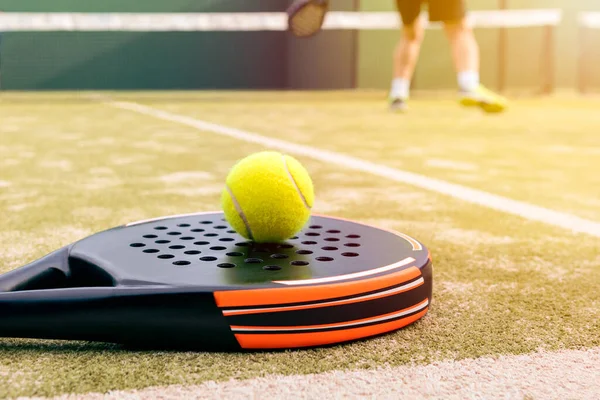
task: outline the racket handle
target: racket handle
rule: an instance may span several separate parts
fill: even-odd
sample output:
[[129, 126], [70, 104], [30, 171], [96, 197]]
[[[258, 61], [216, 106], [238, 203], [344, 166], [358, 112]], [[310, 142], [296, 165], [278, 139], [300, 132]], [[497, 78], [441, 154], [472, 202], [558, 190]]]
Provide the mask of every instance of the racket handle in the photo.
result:
[[95, 288], [77, 288], [0, 293], [0, 337], [98, 341], [157, 348], [235, 349], [239, 351], [239, 345], [231, 333], [230, 328], [218, 307], [211, 292], [201, 292], [172, 288], [99, 287]]
[[47, 287], [61, 287], [67, 278], [69, 271], [68, 257], [71, 246], [67, 246], [48, 254], [48, 255], [29, 264], [4, 274], [0, 278], [0, 292], [8, 292], [22, 290], [32, 290]]

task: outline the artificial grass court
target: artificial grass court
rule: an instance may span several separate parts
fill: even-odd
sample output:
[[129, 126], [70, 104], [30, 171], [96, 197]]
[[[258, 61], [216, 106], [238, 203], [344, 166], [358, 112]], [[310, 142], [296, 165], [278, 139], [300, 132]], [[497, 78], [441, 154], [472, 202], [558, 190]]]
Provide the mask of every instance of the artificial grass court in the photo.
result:
[[[600, 149], [598, 99], [562, 97], [516, 99], [506, 114], [493, 115], [462, 109], [448, 96], [416, 95], [408, 114], [400, 115], [387, 112], [384, 93], [265, 93], [247, 92], [125, 93], [59, 93], [5, 93], [0, 96], [0, 238], [0, 272], [11, 270], [89, 234], [128, 222], [165, 215], [218, 210], [225, 176], [235, 161], [264, 147], [110, 105], [111, 100], [133, 102], [185, 117], [189, 117], [342, 154], [452, 182], [600, 222]], [[0, 398], [93, 392], [255, 377], [275, 373], [289, 375], [372, 368], [564, 349], [584, 349], [600, 346], [600, 237], [574, 233], [368, 174], [345, 170], [337, 165], [298, 156], [314, 178], [316, 197], [314, 211], [405, 232], [427, 244], [434, 260], [434, 295], [429, 315], [411, 326], [380, 337], [327, 348], [278, 352], [226, 353], [134, 351], [108, 344], [10, 339], [0, 339]]]

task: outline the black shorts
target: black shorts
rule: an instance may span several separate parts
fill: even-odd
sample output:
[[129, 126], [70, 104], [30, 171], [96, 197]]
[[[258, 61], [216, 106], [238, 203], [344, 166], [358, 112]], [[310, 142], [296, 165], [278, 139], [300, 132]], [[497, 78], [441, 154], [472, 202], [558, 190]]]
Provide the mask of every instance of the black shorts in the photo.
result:
[[429, 20], [432, 22], [444, 22], [462, 20], [466, 14], [466, 8], [464, 0], [396, 0], [398, 10], [400, 13], [404, 25], [412, 25], [421, 12], [422, 3], [427, 3], [428, 5]]

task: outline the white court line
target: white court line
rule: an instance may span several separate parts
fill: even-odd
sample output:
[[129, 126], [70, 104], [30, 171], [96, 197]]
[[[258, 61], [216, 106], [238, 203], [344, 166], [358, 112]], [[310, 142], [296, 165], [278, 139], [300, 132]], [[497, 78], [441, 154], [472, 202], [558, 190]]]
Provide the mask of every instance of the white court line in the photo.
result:
[[[600, 391], [600, 347], [583, 350], [567, 350], [517, 355], [505, 355], [455, 361], [443, 361], [425, 365], [407, 365], [395, 367], [381, 367], [376, 369], [338, 370], [315, 374], [285, 376], [277, 373], [244, 380], [210, 381], [195, 385], [179, 385], [151, 387], [135, 390], [117, 390], [106, 393], [66, 394], [52, 398], [54, 400], [148, 400], [152, 399], [175, 400], [184, 398], [192, 400], [217, 399], [235, 400], [283, 398], [304, 399], [389, 399], [400, 400], [425, 399], [452, 400], [475, 399], [499, 400], [518, 399], [579, 400], [598, 399]], [[43, 397], [23, 397], [18, 400], [51, 400]]]
[[414, 173], [382, 165], [339, 153], [268, 137], [255, 133], [225, 126], [131, 102], [113, 101], [106, 101], [105, 104], [121, 109], [135, 112], [156, 118], [185, 125], [190, 127], [243, 141], [257, 144], [282, 151], [350, 169], [371, 174], [445, 195], [491, 209], [522, 217], [528, 220], [536, 221], [562, 228], [577, 233], [584, 233], [600, 238], [600, 223], [570, 214], [560, 212], [475, 189]]

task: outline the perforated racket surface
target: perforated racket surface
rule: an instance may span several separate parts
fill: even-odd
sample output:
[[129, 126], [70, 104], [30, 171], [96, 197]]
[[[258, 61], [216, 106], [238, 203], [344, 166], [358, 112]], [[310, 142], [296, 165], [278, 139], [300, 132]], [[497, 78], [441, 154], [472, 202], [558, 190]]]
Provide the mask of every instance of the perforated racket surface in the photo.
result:
[[329, 7], [329, 1], [325, 0], [297, 0], [287, 9], [288, 19], [288, 28], [296, 37], [307, 37], [312, 36], [320, 31]]
[[308, 226], [295, 237], [282, 244], [257, 244], [246, 241], [229, 227], [221, 213], [215, 212], [163, 218], [139, 222], [98, 233], [59, 250], [43, 258], [0, 277], [0, 336], [104, 341], [164, 348], [171, 347], [194, 349], [259, 349], [292, 348], [333, 344], [385, 333], [410, 324], [426, 314], [430, 305], [432, 288], [432, 267], [428, 250], [418, 241], [408, 236], [344, 220], [314, 215]]

